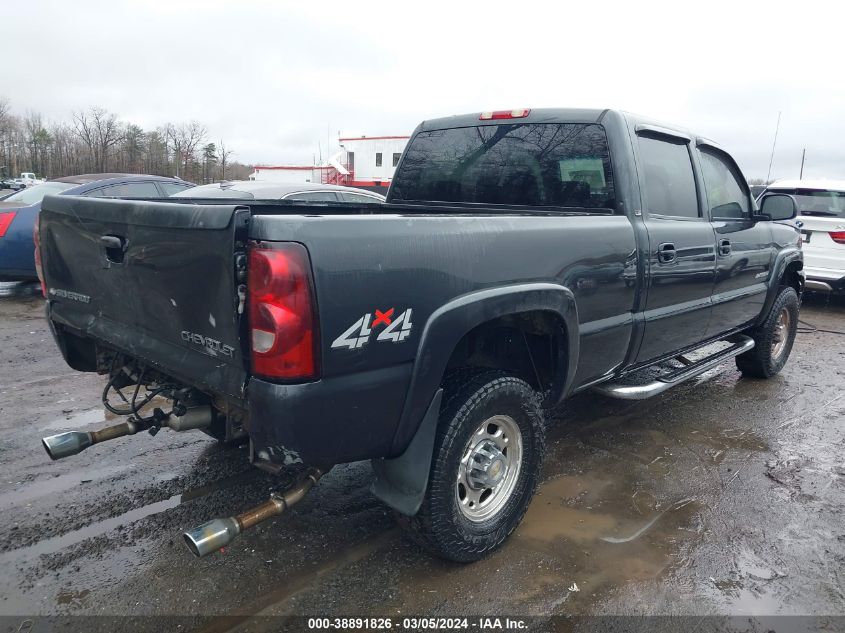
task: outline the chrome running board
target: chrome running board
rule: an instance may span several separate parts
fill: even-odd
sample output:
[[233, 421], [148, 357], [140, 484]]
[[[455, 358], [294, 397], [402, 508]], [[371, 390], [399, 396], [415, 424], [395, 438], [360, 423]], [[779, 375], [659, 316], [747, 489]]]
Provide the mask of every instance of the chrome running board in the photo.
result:
[[619, 399], [634, 400], [647, 399], [683, 382], [695, 377], [728, 360], [754, 348], [755, 344], [753, 339], [744, 335], [734, 335], [723, 340], [732, 344], [730, 347], [718, 351], [711, 355], [694, 362], [690, 362], [683, 356], [676, 357], [684, 366], [661, 376], [651, 382], [643, 384], [633, 384], [614, 382], [601, 383], [592, 388], [606, 396]]

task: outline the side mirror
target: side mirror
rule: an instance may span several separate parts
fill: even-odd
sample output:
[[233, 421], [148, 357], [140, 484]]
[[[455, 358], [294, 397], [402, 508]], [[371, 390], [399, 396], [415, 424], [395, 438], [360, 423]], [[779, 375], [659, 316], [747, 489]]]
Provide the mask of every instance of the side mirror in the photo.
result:
[[775, 221], [780, 221], [794, 219], [798, 214], [798, 204], [793, 196], [785, 194], [766, 194], [761, 198], [759, 203], [760, 209], [760, 214], [766, 218], [760, 218]]

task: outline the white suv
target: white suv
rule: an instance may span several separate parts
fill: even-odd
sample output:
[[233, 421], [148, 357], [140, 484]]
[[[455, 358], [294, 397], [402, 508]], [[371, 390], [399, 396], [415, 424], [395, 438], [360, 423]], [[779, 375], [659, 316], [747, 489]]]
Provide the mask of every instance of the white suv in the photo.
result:
[[800, 230], [803, 237], [804, 263], [804, 271], [807, 279], [806, 288], [813, 290], [845, 290], [845, 180], [786, 180], [773, 183], [766, 188], [761, 197], [769, 193], [785, 193], [794, 196], [798, 203], [800, 215], [792, 221]]

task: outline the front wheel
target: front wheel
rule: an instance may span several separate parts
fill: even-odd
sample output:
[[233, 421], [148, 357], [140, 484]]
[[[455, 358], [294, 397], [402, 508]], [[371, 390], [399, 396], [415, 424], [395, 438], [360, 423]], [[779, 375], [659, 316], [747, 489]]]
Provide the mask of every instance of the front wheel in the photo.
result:
[[447, 401], [442, 408], [426, 494], [419, 512], [409, 521], [410, 530], [430, 551], [446, 559], [462, 562], [478, 560], [504, 542], [524, 516], [538, 483], [545, 447], [544, 419], [538, 395], [522, 380], [502, 372], [487, 372], [477, 375], [462, 384], [446, 384]]
[[791, 352], [796, 334], [799, 314], [799, 300], [795, 289], [791, 287], [783, 287], [779, 292], [765, 321], [749, 333], [755, 341], [755, 348], [736, 357], [737, 368], [746, 376], [761, 378], [769, 378], [781, 371]]

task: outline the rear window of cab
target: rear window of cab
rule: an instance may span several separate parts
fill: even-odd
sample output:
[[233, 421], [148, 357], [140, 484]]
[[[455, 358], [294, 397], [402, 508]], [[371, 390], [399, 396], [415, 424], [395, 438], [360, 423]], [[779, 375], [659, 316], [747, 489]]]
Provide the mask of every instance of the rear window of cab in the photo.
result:
[[615, 206], [614, 184], [605, 129], [599, 124], [533, 124], [523, 123], [478, 126], [421, 132], [412, 139], [393, 184], [392, 199], [398, 202], [426, 201], [518, 206], [542, 206], [572, 208], [584, 210], [612, 210]]

